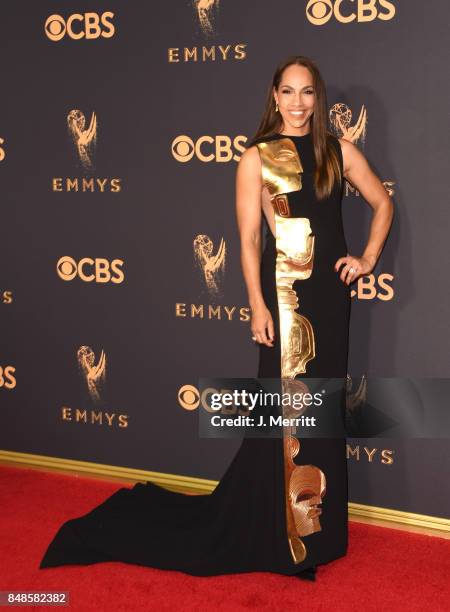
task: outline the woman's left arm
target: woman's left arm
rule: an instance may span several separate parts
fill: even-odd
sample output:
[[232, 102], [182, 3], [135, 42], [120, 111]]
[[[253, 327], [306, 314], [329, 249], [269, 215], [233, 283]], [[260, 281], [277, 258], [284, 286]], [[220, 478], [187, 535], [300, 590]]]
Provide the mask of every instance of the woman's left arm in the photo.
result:
[[339, 270], [340, 266], [344, 265], [340, 273], [340, 279], [348, 285], [359, 277], [370, 273], [374, 268], [384, 245], [392, 223], [393, 213], [393, 203], [384, 186], [370, 167], [366, 159], [356, 146], [341, 137], [340, 141], [343, 156], [344, 176], [359, 192], [372, 208], [373, 213], [367, 245], [361, 257], [348, 255], [338, 259], [335, 264], [335, 272]]

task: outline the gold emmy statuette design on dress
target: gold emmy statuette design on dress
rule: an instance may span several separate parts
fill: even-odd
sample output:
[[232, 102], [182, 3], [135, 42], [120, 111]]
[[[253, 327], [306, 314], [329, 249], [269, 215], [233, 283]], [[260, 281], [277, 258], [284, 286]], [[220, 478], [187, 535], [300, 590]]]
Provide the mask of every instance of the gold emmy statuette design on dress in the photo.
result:
[[193, 242], [195, 258], [200, 268], [203, 272], [206, 285], [209, 292], [213, 297], [220, 292], [220, 276], [224, 271], [225, 267], [226, 249], [225, 240], [221, 239], [217, 253], [213, 256], [213, 241], [206, 235], [197, 235]]
[[93, 112], [90, 120], [89, 127], [85, 130], [86, 122], [84, 114], [79, 110], [71, 110], [67, 117], [68, 128], [76, 146], [81, 163], [87, 169], [91, 169], [93, 165], [92, 160], [92, 147], [95, 146], [97, 137], [97, 120], [95, 112]]
[[[269, 192], [274, 209], [276, 249], [276, 285], [280, 324], [281, 366], [282, 392], [307, 386], [295, 379], [296, 375], [306, 373], [306, 364], [315, 357], [314, 331], [309, 320], [295, 311], [299, 305], [297, 295], [293, 288], [294, 281], [310, 278], [313, 270], [314, 248], [314, 237], [311, 231], [310, 220], [304, 217], [296, 218], [291, 217], [288, 194], [302, 189], [301, 175], [303, 167], [295, 145], [289, 137], [257, 144], [261, 156], [263, 181]], [[292, 436], [296, 428], [283, 425], [287, 532], [292, 557], [295, 563], [301, 563], [306, 557], [306, 547], [299, 538], [295, 517], [297, 511], [291, 491], [292, 457], [291, 448], [295, 440]], [[288, 407], [283, 406], [283, 418], [293, 410]], [[295, 416], [300, 416], [297, 410]]]
[[330, 109], [329, 114], [330, 121], [336, 136], [341, 137], [355, 144], [360, 140], [364, 143], [365, 139], [367, 123], [367, 114], [364, 104], [362, 107], [357, 122], [354, 126], [350, 125], [352, 118], [352, 111], [348, 106], [342, 103], [337, 103]]
[[214, 34], [214, 12], [218, 10], [219, 6], [219, 0], [194, 0], [194, 5], [197, 11], [198, 18], [204, 35], [208, 36]]
[[106, 367], [106, 357], [104, 351], [102, 350], [97, 366], [95, 363], [95, 353], [89, 346], [81, 346], [77, 353], [78, 363], [80, 368], [84, 374], [87, 383], [89, 394], [94, 401], [100, 401], [100, 391], [105, 381]]
[[304, 537], [321, 530], [319, 517], [323, 511], [319, 508], [326, 491], [326, 481], [324, 473], [318, 467], [311, 465], [296, 465], [293, 458], [300, 452], [300, 441], [292, 435], [286, 435], [284, 439], [285, 457], [285, 481], [290, 503], [291, 513], [290, 522], [289, 542], [291, 553], [296, 562], [301, 562], [306, 556], [306, 548], [300, 537]]
[[[306, 548], [300, 537], [304, 537], [321, 530], [321, 526], [318, 518], [322, 512], [318, 505], [320, 505], [325, 494], [326, 486], [325, 474], [318, 467], [311, 465], [298, 465], [293, 461], [300, 449], [300, 441], [295, 437], [296, 429], [295, 425], [285, 425], [283, 429], [285, 466], [285, 487], [287, 498], [286, 510], [288, 538], [291, 554], [297, 564], [306, 558]], [[303, 381], [296, 379], [283, 379], [282, 383], [283, 397], [288, 395], [292, 398], [310, 392], [308, 387]], [[282, 406], [283, 419], [293, 419], [300, 416], [306, 411], [307, 407], [302, 405], [298, 408], [296, 402], [292, 401]]]
[[[275, 141], [259, 143], [257, 146], [260, 154], [262, 165], [262, 175], [263, 181], [268, 190], [271, 197], [280, 194], [285, 194], [291, 192], [300, 190], [302, 188], [301, 177], [303, 170], [299, 156], [291, 139], [287, 138], [283, 138]], [[284, 216], [289, 216], [289, 209], [286, 209]]]

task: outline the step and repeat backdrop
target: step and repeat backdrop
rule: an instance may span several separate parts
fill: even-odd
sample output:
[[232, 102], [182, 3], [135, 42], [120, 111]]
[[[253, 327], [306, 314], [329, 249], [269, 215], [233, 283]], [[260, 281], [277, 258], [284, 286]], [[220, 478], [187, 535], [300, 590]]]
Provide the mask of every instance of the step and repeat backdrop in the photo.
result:
[[[228, 466], [240, 442], [198, 437], [198, 411], [204, 409], [198, 389], [200, 377], [256, 377], [258, 351], [251, 340], [249, 306], [242, 276], [234, 205], [236, 164], [257, 127], [274, 67], [288, 55], [303, 54], [317, 61], [327, 84], [330, 130], [359, 146], [393, 198], [396, 214], [388, 242], [374, 272], [353, 284], [349, 368], [350, 391], [356, 395], [363, 379], [386, 377], [422, 381], [415, 393], [432, 392], [431, 379], [449, 377], [448, 284], [446, 270], [448, 244], [447, 165], [445, 161], [445, 67], [443, 49], [449, 10], [445, 3], [401, 0], [264, 0], [40, 1], [3, 2], [0, 9], [1, 78], [0, 121], [1, 258], [0, 263], [0, 449], [218, 480]], [[449, 469], [448, 444], [443, 438], [421, 439], [349, 439], [347, 445], [351, 502], [446, 517], [449, 503], [442, 482]], [[360, 255], [367, 238], [372, 210], [352, 186], [346, 184], [343, 203], [345, 228], [350, 253]]]

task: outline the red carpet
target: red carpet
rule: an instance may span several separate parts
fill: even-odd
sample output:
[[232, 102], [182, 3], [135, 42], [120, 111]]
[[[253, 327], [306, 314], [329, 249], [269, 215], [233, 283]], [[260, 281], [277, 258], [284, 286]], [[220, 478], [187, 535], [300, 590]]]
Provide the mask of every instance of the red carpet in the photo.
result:
[[316, 583], [268, 573], [251, 573], [239, 575], [199, 578], [172, 571], [164, 571], [116, 562], [85, 566], [71, 566], [39, 570], [38, 566], [47, 546], [60, 524], [66, 520], [86, 513], [122, 485], [34, 470], [0, 467], [1, 525], [0, 590], [70, 591], [70, 609], [82, 612], [101, 611], [197, 611], [212, 609], [230, 611], [298, 610], [304, 606], [309, 611], [398, 611], [449, 610], [450, 541], [396, 530], [350, 523], [350, 547], [348, 557], [319, 568]]

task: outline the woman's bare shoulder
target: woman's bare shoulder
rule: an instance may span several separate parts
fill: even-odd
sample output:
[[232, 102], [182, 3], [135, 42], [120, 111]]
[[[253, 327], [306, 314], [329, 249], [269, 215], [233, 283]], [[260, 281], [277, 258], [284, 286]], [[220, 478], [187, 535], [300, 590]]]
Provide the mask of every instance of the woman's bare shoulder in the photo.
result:
[[350, 141], [342, 137], [337, 139], [340, 143], [343, 154], [349, 156], [354, 155], [360, 153], [359, 148]]
[[261, 167], [261, 162], [259, 153], [257, 145], [252, 145], [245, 150], [241, 156], [238, 166], [239, 164], [240, 169], [250, 173], [252, 172], [260, 171]]

